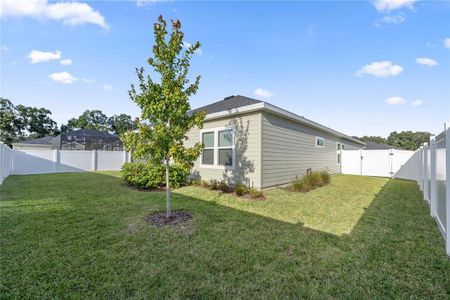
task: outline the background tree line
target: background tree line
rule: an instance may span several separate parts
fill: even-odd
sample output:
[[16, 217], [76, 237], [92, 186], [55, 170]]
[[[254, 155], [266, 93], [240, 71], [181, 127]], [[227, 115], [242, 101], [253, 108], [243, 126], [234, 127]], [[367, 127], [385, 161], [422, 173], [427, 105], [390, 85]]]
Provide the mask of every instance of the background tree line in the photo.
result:
[[62, 124], [59, 128], [56, 122], [51, 118], [52, 112], [45, 108], [28, 107], [20, 104], [15, 106], [9, 99], [4, 98], [0, 98], [0, 141], [11, 147], [12, 143], [32, 139], [38, 138], [50, 135], [55, 136], [59, 134], [78, 129], [91, 129], [109, 132], [117, 135], [129, 130], [134, 129], [134, 123], [130, 115], [124, 114], [114, 115], [109, 117], [100, 110], [87, 110], [78, 117], [70, 119], [67, 124]]
[[369, 141], [381, 144], [386, 144], [396, 148], [407, 150], [416, 150], [424, 143], [428, 143], [432, 134], [427, 132], [421, 132], [405, 131], [399, 132], [395, 131], [390, 133], [388, 137], [386, 138], [379, 136], [365, 136], [357, 138], [362, 141], [366, 142]]

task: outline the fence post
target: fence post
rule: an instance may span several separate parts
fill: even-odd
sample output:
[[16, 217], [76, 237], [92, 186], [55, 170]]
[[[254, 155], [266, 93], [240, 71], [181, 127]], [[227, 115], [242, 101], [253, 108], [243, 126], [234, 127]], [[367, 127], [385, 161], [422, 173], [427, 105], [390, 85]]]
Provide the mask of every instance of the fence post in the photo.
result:
[[436, 171], [436, 143], [434, 138], [432, 138], [430, 142], [430, 196], [430, 214], [433, 218], [436, 214], [437, 208], [437, 192]]
[[363, 151], [365, 150], [361, 149], [360, 150], [360, 176], [363, 176], [363, 157], [364, 159]]
[[127, 163], [128, 161], [128, 156], [126, 151], [123, 151], [123, 163]]
[[53, 152], [53, 163], [54, 161], [53, 167], [53, 171], [56, 172], [60, 169], [60, 158], [59, 151], [58, 149], [54, 149]]
[[[428, 155], [428, 145], [426, 142], [425, 145], [423, 147], [423, 199], [428, 200], [426, 201], [430, 202], [430, 199], [428, 199], [428, 195], [430, 187], [430, 186], [428, 183], [428, 165], [430, 157], [429, 159]], [[430, 209], [431, 211], [431, 206]]]
[[447, 255], [449, 255], [450, 257], [450, 128], [447, 128], [446, 131], [445, 135], [446, 141], [446, 210], [445, 215], [446, 213], [445, 236], [445, 243]]
[[92, 150], [92, 171], [96, 171], [97, 169], [97, 150]]

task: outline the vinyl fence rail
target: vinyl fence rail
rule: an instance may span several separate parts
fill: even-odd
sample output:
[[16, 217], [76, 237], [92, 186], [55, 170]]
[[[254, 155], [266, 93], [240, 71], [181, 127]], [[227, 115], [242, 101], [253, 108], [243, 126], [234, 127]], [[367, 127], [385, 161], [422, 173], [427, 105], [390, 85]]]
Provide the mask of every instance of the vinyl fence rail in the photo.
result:
[[90, 151], [72, 150], [17, 150], [11, 149], [5, 145], [0, 144], [0, 160], [1, 164], [0, 171], [0, 184], [3, 183], [4, 179], [10, 175], [21, 175], [50, 173], [73, 172], [97, 171], [120, 170], [123, 163], [131, 161], [131, 156], [128, 152], [122, 151], [100, 151], [94, 150]]

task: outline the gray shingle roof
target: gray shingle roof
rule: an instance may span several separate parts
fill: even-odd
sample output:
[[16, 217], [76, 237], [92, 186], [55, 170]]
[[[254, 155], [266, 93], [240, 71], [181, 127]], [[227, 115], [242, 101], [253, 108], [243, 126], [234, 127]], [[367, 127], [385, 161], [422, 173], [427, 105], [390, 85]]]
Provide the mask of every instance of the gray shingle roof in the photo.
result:
[[51, 144], [54, 137], [55, 136], [44, 136], [46, 137], [36, 138], [36, 139], [21, 141], [17, 143], [26, 144], [34, 144], [49, 145]]
[[263, 102], [263, 101], [239, 95], [235, 96], [234, 95], [225, 98], [222, 100], [193, 110], [190, 112], [206, 111], [206, 114], [210, 114], [228, 110], [236, 108], [254, 104]]
[[392, 149], [396, 149], [398, 148], [382, 143], [377, 143], [369, 141], [368, 142], [367, 140], [365, 149], [372, 150], [377, 150]]

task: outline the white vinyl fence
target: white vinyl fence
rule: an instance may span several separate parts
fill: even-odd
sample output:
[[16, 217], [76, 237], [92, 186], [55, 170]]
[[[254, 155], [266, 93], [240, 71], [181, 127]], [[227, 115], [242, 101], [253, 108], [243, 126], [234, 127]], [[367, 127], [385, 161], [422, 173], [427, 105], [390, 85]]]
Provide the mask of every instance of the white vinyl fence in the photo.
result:
[[0, 143], [1, 156], [0, 185], [7, 176], [12, 175], [40, 174], [47, 173], [70, 172], [97, 171], [116, 170], [120, 170], [123, 163], [130, 161], [130, 154], [124, 151], [98, 151], [94, 150], [90, 151], [72, 150], [13, 150]]
[[416, 180], [423, 194], [424, 198], [430, 206], [430, 215], [435, 218], [440, 231], [444, 237], [446, 250], [447, 254], [450, 255], [450, 181], [447, 174], [450, 174], [450, 128], [430, 140], [430, 145], [426, 144], [416, 151], [390, 150], [342, 150], [342, 154], [341, 173], [348, 174], [368, 176], [376, 176]]
[[405, 179], [418, 180], [418, 166], [417, 159], [418, 155], [414, 151], [398, 150], [390, 149], [392, 150], [342, 150], [342, 154], [341, 173], [366, 176], [392, 177]]

